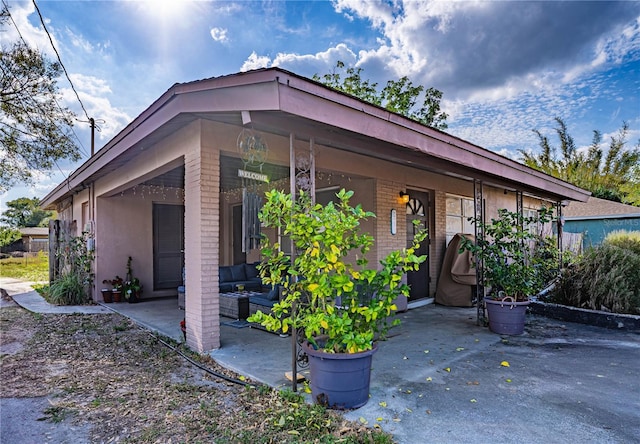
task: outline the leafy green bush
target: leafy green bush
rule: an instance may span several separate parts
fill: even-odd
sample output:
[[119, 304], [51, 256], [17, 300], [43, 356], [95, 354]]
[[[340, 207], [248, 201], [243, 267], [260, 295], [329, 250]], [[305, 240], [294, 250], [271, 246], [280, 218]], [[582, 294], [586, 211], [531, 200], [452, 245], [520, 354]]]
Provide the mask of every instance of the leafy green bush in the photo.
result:
[[640, 256], [631, 249], [619, 247], [617, 239], [614, 243], [606, 242], [599, 246], [589, 249], [575, 264], [563, 271], [561, 279], [556, 289], [550, 296], [548, 301], [566, 305], [590, 309], [611, 311], [617, 313], [640, 314]]

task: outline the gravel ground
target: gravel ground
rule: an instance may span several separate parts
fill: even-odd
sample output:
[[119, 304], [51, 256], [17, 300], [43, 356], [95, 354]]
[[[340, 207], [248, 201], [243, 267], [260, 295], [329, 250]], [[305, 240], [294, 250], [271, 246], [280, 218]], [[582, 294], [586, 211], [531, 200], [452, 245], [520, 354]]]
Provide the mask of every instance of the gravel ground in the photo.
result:
[[[28, 443], [137, 442], [343, 442], [372, 442], [373, 431], [345, 420], [338, 414], [312, 409], [302, 417], [295, 399], [289, 402], [280, 395], [264, 387], [248, 388], [211, 375], [191, 364], [147, 332], [120, 315], [43, 315], [30, 313], [5, 300], [0, 311], [1, 407], [0, 441]], [[242, 379], [209, 359], [191, 355], [209, 369], [232, 378]]]

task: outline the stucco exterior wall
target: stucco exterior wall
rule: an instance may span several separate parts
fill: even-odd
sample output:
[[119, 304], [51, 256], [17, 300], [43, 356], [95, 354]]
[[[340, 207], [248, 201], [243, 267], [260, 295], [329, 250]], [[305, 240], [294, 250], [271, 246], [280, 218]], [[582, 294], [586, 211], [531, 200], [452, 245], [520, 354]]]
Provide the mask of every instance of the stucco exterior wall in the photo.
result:
[[135, 277], [139, 278], [143, 288], [143, 298], [156, 297], [177, 294], [177, 290], [165, 290], [153, 291], [153, 203], [159, 203], [183, 205], [182, 189], [166, 188], [164, 189], [140, 186], [116, 196], [98, 198], [96, 210], [96, 277], [97, 289], [103, 288], [101, 283], [106, 279], [113, 279], [117, 274], [124, 279], [126, 272], [127, 257], [132, 256], [132, 266]]

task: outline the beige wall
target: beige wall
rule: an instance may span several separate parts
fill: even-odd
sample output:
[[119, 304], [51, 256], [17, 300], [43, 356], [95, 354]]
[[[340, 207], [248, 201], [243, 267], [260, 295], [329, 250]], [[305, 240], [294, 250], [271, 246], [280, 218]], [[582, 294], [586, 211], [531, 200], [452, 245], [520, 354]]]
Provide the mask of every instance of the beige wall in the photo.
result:
[[183, 205], [183, 190], [179, 189], [140, 186], [116, 196], [98, 198], [95, 227], [97, 236], [96, 249], [96, 281], [98, 289], [102, 288], [102, 281], [106, 279], [113, 279], [117, 274], [124, 279], [126, 272], [127, 257], [132, 256], [132, 265], [134, 276], [139, 278], [143, 287], [143, 298], [154, 297], [177, 294], [177, 290], [153, 291], [153, 204], [158, 203]]

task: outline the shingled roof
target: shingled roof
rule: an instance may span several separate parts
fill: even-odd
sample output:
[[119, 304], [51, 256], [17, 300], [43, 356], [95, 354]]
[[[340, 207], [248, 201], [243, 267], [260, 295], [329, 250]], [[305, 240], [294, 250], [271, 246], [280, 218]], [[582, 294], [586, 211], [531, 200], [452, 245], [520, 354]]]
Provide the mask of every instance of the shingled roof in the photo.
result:
[[588, 217], [588, 218], [599, 217], [603, 218], [612, 217], [640, 217], [640, 207], [619, 203], [590, 196], [586, 202], [582, 202], [574, 201], [570, 202], [568, 206], [563, 209], [563, 217], [578, 219]]

